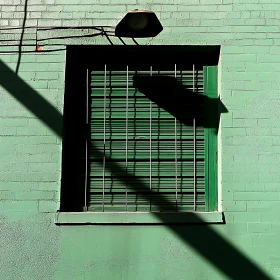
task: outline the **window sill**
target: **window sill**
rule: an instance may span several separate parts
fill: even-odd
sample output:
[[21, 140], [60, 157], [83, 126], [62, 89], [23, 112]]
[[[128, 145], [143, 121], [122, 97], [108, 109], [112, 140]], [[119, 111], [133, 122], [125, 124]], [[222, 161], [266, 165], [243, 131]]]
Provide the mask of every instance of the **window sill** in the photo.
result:
[[100, 213], [88, 212], [57, 212], [55, 218], [55, 224], [59, 225], [82, 224], [225, 224], [223, 212], [184, 212], [178, 213], [156, 212], [152, 213], [140, 212], [133, 213], [123, 212]]

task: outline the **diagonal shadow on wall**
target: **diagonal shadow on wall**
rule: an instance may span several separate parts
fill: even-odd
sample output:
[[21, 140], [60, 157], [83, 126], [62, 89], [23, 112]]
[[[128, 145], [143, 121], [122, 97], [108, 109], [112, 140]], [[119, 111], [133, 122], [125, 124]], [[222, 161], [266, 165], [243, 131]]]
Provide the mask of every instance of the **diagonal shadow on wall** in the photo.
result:
[[[207, 225], [203, 225], [195, 226], [197, 230], [191, 230], [191, 226], [186, 226], [166, 225], [180, 238], [202, 256], [222, 273], [231, 279], [236, 280], [244, 279], [267, 280], [273, 280], [270, 276], [255, 264], [238, 249], [227, 241], [217, 232]], [[14, 72], [0, 60], [0, 85], [18, 101], [49, 127], [58, 137], [62, 137], [62, 116], [60, 112], [50, 104]], [[113, 173], [120, 168], [117, 163], [112, 163], [106, 167]], [[134, 181], [138, 180], [140, 184], [147, 188], [139, 179], [130, 174], [128, 174]], [[194, 212], [193, 215], [195, 220], [203, 222]], [[93, 146], [97, 155], [103, 153]], [[165, 197], [162, 197], [162, 201], [168, 203]], [[162, 220], [163, 224], [166, 221]], [[133, 188], [133, 186], [128, 187]]]

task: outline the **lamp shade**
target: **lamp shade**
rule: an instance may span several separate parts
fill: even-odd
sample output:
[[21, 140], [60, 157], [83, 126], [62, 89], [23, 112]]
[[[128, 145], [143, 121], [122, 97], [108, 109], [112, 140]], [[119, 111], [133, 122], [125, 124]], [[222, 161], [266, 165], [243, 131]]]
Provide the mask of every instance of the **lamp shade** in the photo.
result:
[[119, 37], [141, 38], [150, 37], [154, 37], [158, 35], [163, 29], [161, 24], [154, 12], [147, 10], [134, 10], [127, 13], [117, 25], [115, 29], [115, 35]]

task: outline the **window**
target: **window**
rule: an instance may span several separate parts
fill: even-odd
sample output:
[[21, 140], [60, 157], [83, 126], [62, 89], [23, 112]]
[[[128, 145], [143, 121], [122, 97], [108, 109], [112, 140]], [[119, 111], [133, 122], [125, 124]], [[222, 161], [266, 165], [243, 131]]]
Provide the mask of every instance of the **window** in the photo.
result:
[[156, 212], [217, 211], [217, 129], [218, 125], [217, 112], [218, 101], [217, 96], [217, 66], [206, 66], [201, 61], [190, 63], [170, 54], [164, 61], [156, 59], [151, 55], [136, 59], [124, 51], [123, 58], [114, 53], [102, 63], [93, 61], [82, 65], [82, 71], [67, 70], [66, 76], [70, 82], [66, 85], [65, 104], [65, 113], [62, 190], [62, 211], [125, 212]]

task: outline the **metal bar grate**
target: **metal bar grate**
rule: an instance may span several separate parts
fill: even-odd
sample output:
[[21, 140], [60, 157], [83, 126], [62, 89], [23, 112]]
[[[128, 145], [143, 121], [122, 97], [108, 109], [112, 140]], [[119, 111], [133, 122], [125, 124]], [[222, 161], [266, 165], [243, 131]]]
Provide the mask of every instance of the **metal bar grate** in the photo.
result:
[[[152, 209], [152, 202], [151, 198], [152, 190], [152, 116], [153, 104], [151, 100], [150, 103], [150, 129], [149, 134], [150, 138], [149, 140], [150, 156], [150, 181], [149, 185], [150, 189], [150, 212]], [[150, 68], [150, 74], [151, 80], [153, 74], [152, 65]]]
[[[199, 124], [200, 119], [195, 116], [196, 108], [193, 99], [196, 94], [203, 94], [203, 71], [194, 65], [189, 69], [184, 69], [178, 64], [173, 64], [173, 68], [160, 70], [153, 66], [138, 69], [133, 65], [120, 66], [112, 65], [105, 65], [104, 70], [96, 70], [89, 72], [90, 86], [89, 127], [91, 136], [89, 140], [98, 148], [103, 151], [103, 157], [89, 151], [88, 190], [87, 195], [88, 211], [106, 212], [111, 211], [139, 211], [143, 212], [156, 211], [205, 211], [205, 172], [204, 129]], [[134, 84], [134, 80], [140, 81], [140, 85]], [[170, 83], [173, 88], [168, 87]]]
[[[196, 209], [196, 119], [194, 116], [193, 121], [193, 136], [194, 150], [193, 148], [194, 156], [193, 155], [194, 162], [194, 173], [193, 171], [194, 177], [194, 212]], [[193, 63], [193, 92], [195, 93], [196, 86], [195, 85], [195, 66]]]
[[[84, 195], [84, 202], [83, 211], [86, 212], [87, 210], [87, 200], [88, 182], [88, 136], [86, 131], [85, 142], [85, 176]], [[88, 120], [89, 106], [89, 71], [87, 68], [86, 75], [86, 114], [85, 121], [87, 129], [88, 129], [88, 124], [89, 118]]]
[[[178, 207], [178, 168], [177, 151], [177, 120], [175, 116], [174, 121], [174, 126], [175, 130], [174, 137], [174, 147], [175, 151], [174, 155], [175, 159], [175, 192], [176, 208], [177, 211]], [[174, 74], [175, 80], [177, 77], [177, 66], [175, 63], [175, 76]], [[175, 92], [175, 107], [176, 105], [177, 100], [176, 95], [176, 90]]]
[[[128, 67], [127, 65], [126, 74], [126, 146], [125, 150], [126, 154], [125, 160], [126, 170], [126, 178], [128, 174], [128, 85], [129, 87], [128, 82], [129, 76], [128, 71]], [[128, 192], [127, 181], [126, 183], [125, 200], [126, 212], [128, 209]]]
[[107, 67], [105, 63], [104, 76], [104, 106], [103, 110], [104, 114], [103, 121], [103, 130], [104, 128], [103, 137], [103, 172], [102, 197], [102, 210], [104, 213], [105, 199], [105, 173], [106, 155], [106, 103], [107, 87], [106, 89], [107, 81]]

